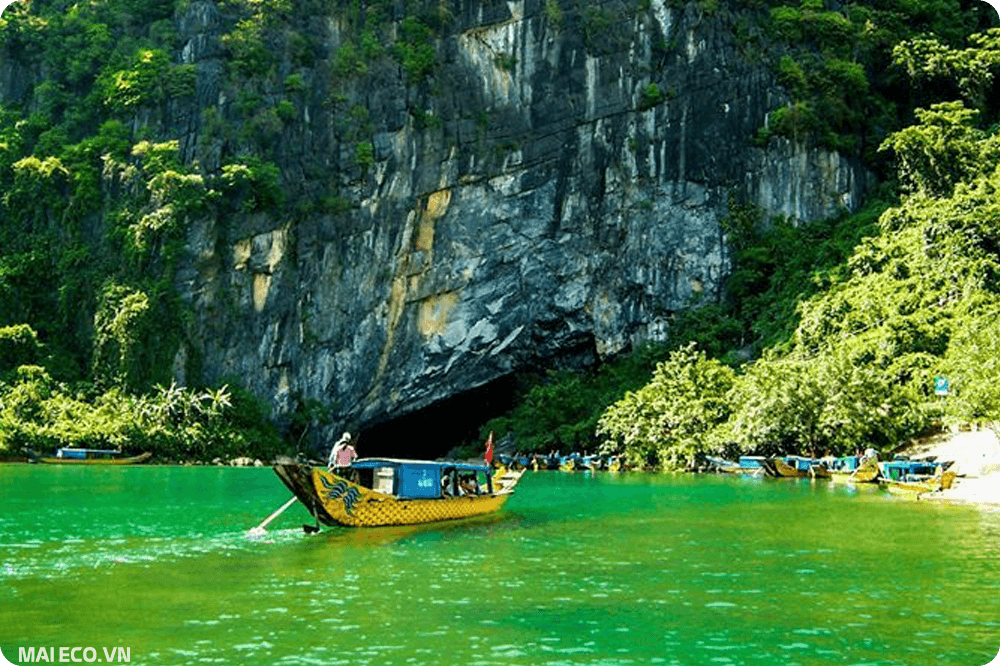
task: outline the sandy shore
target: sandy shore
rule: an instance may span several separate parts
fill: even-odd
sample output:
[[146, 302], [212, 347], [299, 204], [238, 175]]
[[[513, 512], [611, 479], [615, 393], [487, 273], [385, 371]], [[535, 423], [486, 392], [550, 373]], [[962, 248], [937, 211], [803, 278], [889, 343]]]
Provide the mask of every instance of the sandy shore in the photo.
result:
[[993, 427], [975, 431], [944, 433], [907, 448], [903, 453], [912, 457], [934, 455], [941, 461], [953, 460], [955, 464], [951, 469], [960, 475], [950, 489], [935, 493], [921, 496], [921, 500], [929, 500], [975, 504], [996, 509], [1000, 508], [1000, 442]]

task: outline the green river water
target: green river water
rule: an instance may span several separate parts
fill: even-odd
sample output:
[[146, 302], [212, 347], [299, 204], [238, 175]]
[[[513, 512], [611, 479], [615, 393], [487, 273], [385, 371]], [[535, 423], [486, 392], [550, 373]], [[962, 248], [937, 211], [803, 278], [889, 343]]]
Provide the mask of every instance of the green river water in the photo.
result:
[[19, 649], [45, 647], [59, 662], [60, 648], [91, 647], [72, 656], [121, 663], [125, 647], [131, 665], [210, 664], [544, 665], [707, 664], [982, 666], [1000, 649], [1000, 514], [906, 500], [878, 492], [817, 482], [695, 476], [528, 473], [501, 514], [432, 526], [361, 530], [331, 529], [306, 537], [299, 526], [310, 519], [297, 504], [280, 517], [260, 540], [246, 533], [290, 496], [269, 469], [150, 467], [92, 469], [0, 464], [0, 649], [12, 663], [19, 663]]

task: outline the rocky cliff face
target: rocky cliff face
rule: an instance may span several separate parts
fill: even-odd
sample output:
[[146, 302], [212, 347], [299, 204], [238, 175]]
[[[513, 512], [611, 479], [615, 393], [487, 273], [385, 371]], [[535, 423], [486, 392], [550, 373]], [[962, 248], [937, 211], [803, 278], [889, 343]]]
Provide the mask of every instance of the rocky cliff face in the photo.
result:
[[[311, 17], [307, 28], [318, 44], [314, 63], [297, 69], [305, 84], [293, 96], [295, 112], [271, 147], [286, 190], [303, 199], [335, 191], [336, 210], [313, 209], [202, 220], [192, 227], [177, 284], [194, 313], [175, 365], [181, 379], [196, 365], [206, 381], [237, 377], [282, 414], [309, 398], [333, 407], [336, 429], [384, 421], [568, 354], [583, 359], [610, 356], [640, 341], [668, 337], [670, 314], [702, 299], [718, 299], [730, 262], [720, 223], [731, 195], [775, 213], [807, 221], [859, 204], [864, 174], [838, 155], [774, 141], [766, 148], [752, 147], [751, 139], [783, 97], [769, 70], [735, 38], [739, 17], [654, 1], [640, 13], [611, 2], [580, 13], [532, 0], [486, 3], [469, 0], [434, 43], [439, 65], [418, 82], [390, 58], [377, 59], [360, 74], [333, 76], [325, 66], [347, 39], [348, 28], [336, 16]], [[179, 21], [183, 61], [198, 66], [197, 109], [176, 109], [172, 117], [185, 157], [212, 171], [239, 140], [220, 138], [206, 127], [206, 108], [223, 120], [236, 112], [223, 74], [221, 35], [231, 27], [213, 2], [195, 0]]]

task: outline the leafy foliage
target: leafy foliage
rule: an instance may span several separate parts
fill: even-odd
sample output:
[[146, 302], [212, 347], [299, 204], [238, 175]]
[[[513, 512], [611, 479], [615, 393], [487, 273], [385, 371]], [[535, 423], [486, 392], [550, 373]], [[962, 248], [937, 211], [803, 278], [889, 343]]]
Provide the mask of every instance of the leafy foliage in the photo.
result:
[[602, 448], [605, 452], [623, 453], [630, 464], [640, 466], [651, 465], [668, 468], [681, 466], [699, 452], [713, 449], [711, 430], [727, 419], [730, 409], [726, 397], [733, 384], [734, 374], [732, 369], [696, 350], [692, 344], [671, 353], [666, 360], [657, 365], [650, 382], [637, 391], [629, 392], [602, 415], [598, 425], [598, 434], [608, 437]]
[[0, 377], [22, 365], [34, 365], [40, 360], [41, 352], [36, 332], [29, 326], [25, 324], [20, 324], [14, 326], [0, 327]]
[[263, 417], [264, 412], [245, 394], [223, 387], [204, 391], [160, 386], [153, 393], [137, 396], [115, 388], [102, 393], [89, 393], [55, 381], [39, 366], [20, 366], [12, 383], [0, 383], [0, 451], [16, 454], [28, 449], [47, 454], [59, 447], [112, 448], [131, 454], [150, 451], [159, 462], [205, 460], [216, 456], [227, 458], [242, 456], [270, 459], [286, 448], [273, 428]]
[[771, 47], [777, 79], [788, 89], [791, 99], [771, 114], [758, 139], [766, 141], [773, 136], [783, 136], [798, 142], [811, 142], [862, 156], [877, 165], [875, 152], [886, 136], [908, 122], [907, 97], [919, 102], [922, 88], [907, 90], [898, 73], [903, 67], [919, 85], [951, 78], [961, 69], [963, 77], [958, 86], [972, 95], [982, 95], [996, 59], [982, 41], [965, 53], [954, 52], [949, 45], [976, 29], [976, 13], [962, 10], [956, 0], [920, 0], [890, 5], [879, 2], [842, 4], [813, 0], [777, 2], [770, 8], [768, 27], [773, 39]]

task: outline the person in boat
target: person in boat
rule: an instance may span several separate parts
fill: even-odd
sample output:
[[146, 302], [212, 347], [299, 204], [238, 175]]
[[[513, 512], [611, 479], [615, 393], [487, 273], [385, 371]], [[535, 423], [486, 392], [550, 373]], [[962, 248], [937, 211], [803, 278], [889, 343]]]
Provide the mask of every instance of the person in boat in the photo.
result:
[[878, 459], [878, 454], [876, 450], [872, 448], [867, 448], [859, 460], [859, 466], [871, 459]]
[[345, 432], [334, 446], [331, 451], [328, 465], [336, 475], [344, 477], [351, 472], [351, 467], [354, 460], [358, 457], [356, 451], [352, 444], [351, 433]]
[[460, 478], [459, 485], [460, 495], [479, 495], [479, 487], [474, 474], [467, 474], [469, 475], [464, 475]]

